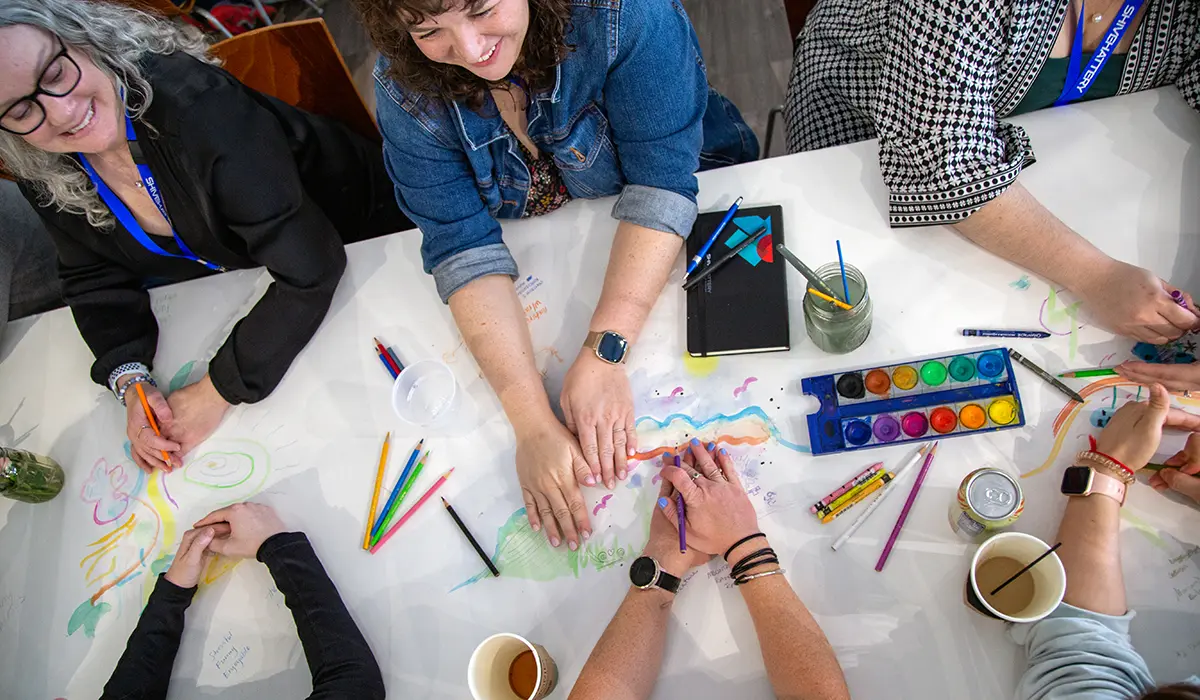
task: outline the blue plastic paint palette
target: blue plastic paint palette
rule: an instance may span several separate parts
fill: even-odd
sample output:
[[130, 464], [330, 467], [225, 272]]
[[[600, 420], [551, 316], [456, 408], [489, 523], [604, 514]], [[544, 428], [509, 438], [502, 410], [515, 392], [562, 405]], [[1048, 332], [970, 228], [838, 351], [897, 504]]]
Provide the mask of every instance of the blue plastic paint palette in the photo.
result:
[[812, 453], [816, 455], [987, 432], [1024, 426], [1025, 418], [1007, 348], [990, 348], [949, 355], [934, 356], [885, 366], [873, 366], [806, 378], [801, 381], [802, 391], [820, 400], [820, 409], [807, 417]]

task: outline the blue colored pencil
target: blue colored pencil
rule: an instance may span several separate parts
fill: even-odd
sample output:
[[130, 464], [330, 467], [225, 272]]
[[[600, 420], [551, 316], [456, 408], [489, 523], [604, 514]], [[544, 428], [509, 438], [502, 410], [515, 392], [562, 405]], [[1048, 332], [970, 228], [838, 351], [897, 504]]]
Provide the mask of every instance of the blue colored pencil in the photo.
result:
[[742, 197], [738, 197], [729, 209], [714, 231], [698, 252], [692, 259], [688, 265], [685, 276], [690, 275], [697, 268], [724, 228], [734, 216], [742, 201]]
[[851, 304], [855, 303], [851, 299], [849, 293], [844, 261], [840, 241], [839, 239], [836, 243], [843, 286], [846, 302]]
[[395, 379], [399, 376], [397, 373], [392, 367], [384, 353], [377, 351], [377, 355], [381, 361], [392, 378]]
[[376, 537], [378, 533], [382, 530], [387, 514], [400, 493], [405, 482], [422, 448], [424, 439], [422, 438], [417, 444], [412, 453], [400, 477], [396, 482], [384, 506], [379, 512], [379, 516], [372, 530], [372, 538]]
[[968, 337], [985, 337], [1008, 338], [1027, 338], [1042, 339], [1051, 337], [1051, 333], [1043, 331], [1029, 330], [1000, 330], [978, 329], [962, 329], [962, 335]]

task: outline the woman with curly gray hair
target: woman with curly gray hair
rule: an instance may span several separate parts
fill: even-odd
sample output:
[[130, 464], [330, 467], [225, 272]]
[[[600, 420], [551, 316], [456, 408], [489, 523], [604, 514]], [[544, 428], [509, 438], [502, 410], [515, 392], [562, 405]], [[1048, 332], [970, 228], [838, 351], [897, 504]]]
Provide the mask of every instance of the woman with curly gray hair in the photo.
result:
[[[246, 87], [216, 65], [199, 35], [141, 12], [105, 2], [73, 0], [4, 0], [0, 5], [0, 161], [19, 179], [24, 196], [35, 205], [55, 241], [64, 301], [71, 307], [79, 330], [96, 357], [90, 375], [125, 403], [133, 460], [144, 470], [179, 466], [187, 452], [213, 432], [231, 404], [258, 401], [270, 394], [323, 319], [345, 266], [344, 243], [413, 227], [397, 208], [379, 148], [336, 122], [311, 115]], [[275, 282], [212, 358], [207, 376], [164, 399], [149, 374], [157, 345], [157, 325], [146, 290], [147, 283], [186, 280], [221, 270], [265, 266]], [[156, 436], [139, 400], [125, 401], [125, 392], [141, 383], [164, 435]]]

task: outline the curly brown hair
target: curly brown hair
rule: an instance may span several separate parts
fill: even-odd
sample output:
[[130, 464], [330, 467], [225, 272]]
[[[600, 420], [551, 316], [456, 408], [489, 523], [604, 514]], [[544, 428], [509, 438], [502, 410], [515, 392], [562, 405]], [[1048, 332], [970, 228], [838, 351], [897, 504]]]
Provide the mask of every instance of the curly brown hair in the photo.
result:
[[[476, 10], [489, 0], [352, 0], [375, 46], [390, 62], [388, 76], [405, 89], [430, 97], [464, 101], [473, 109], [479, 109], [484, 104], [488, 89], [494, 86], [461, 67], [432, 61], [421, 53], [409, 33], [409, 28], [439, 14], [458, 9]], [[573, 49], [565, 40], [571, 13], [571, 0], [528, 0], [530, 11], [529, 25], [520, 57], [513, 70], [533, 92], [552, 88], [557, 67]]]

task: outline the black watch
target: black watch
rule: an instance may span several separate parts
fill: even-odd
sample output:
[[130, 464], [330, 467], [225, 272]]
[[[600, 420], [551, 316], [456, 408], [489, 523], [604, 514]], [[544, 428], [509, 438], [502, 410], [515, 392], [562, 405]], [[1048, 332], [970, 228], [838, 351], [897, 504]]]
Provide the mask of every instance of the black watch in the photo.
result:
[[674, 594], [678, 591], [681, 582], [679, 578], [663, 571], [656, 560], [648, 556], [641, 556], [634, 561], [630, 568], [630, 579], [633, 585], [640, 589], [645, 590], [656, 587]]

